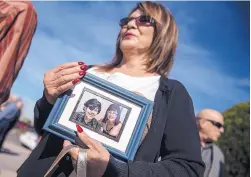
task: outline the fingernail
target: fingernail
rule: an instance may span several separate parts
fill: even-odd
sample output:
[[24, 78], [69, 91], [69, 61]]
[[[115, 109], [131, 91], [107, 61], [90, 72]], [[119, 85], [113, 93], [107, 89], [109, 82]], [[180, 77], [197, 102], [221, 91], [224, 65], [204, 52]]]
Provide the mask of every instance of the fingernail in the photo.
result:
[[81, 62], [78, 62], [78, 65], [83, 65], [85, 63]]
[[78, 125], [76, 125], [77, 131], [80, 133], [84, 132], [83, 131], [83, 129]]
[[82, 76], [87, 73], [85, 71], [81, 71], [80, 70], [79, 75]]
[[89, 67], [86, 65], [84, 65], [80, 67], [82, 71], [83, 70], [85, 70]]
[[74, 84], [74, 85], [80, 81], [80, 79], [76, 79], [71, 82]]

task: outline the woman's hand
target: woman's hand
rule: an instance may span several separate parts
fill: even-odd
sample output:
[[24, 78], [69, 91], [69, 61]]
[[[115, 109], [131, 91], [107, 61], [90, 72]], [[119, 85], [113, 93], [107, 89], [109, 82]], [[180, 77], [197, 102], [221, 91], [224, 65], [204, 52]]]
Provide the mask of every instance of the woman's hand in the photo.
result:
[[[77, 125], [78, 134], [77, 132], [77, 134], [81, 141], [89, 148], [87, 151], [87, 171], [86, 176], [91, 177], [102, 177], [107, 167], [109, 161], [110, 155], [108, 151], [97, 141], [93, 139], [86, 134], [81, 127]], [[69, 151], [69, 152], [72, 158], [72, 160], [77, 160], [79, 151], [79, 148], [74, 148]], [[68, 141], [66, 140], [65, 139], [63, 147], [70, 145], [72, 144]]]
[[72, 63], [68, 63], [60, 65], [53, 69], [45, 73], [43, 81], [44, 85], [44, 93], [47, 100], [50, 104], [54, 104], [58, 96], [74, 86], [74, 85], [80, 81], [80, 78], [84, 76], [88, 67], [87, 65], [86, 65], [82, 62], [70, 62]]

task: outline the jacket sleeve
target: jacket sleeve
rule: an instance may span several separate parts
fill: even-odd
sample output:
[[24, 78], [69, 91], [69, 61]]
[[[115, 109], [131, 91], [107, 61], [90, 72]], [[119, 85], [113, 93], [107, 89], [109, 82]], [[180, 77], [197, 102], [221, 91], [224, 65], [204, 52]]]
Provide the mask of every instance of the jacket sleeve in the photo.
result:
[[31, 2], [22, 2], [4, 1], [0, 1], [0, 62], [0, 67], [1, 65], [0, 74], [0, 105], [8, 99], [12, 85], [17, 77], [20, 70], [28, 53], [32, 40], [34, 34], [37, 26], [37, 14], [34, 7]]
[[192, 101], [189, 95], [183, 85], [178, 82], [176, 87], [172, 89], [169, 100], [168, 105], [167, 112], [168, 110], [167, 119], [164, 135], [163, 135], [161, 148], [160, 153], [161, 157], [161, 161], [155, 163], [151, 163], [140, 161], [134, 161], [136, 162], [129, 161], [125, 163], [116, 159], [111, 155], [107, 168], [105, 172], [104, 177], [112, 176], [115, 177], [184, 177], [202, 177], [204, 172], [204, 164], [202, 161], [199, 141], [199, 137], [196, 125], [195, 120], [194, 110]]
[[34, 125], [36, 132], [40, 135], [42, 134], [42, 130], [43, 126], [45, 123], [49, 115], [51, 110], [52, 110], [53, 105], [50, 104], [46, 99], [44, 95], [43, 96], [43, 97], [37, 101], [35, 106], [34, 109]]

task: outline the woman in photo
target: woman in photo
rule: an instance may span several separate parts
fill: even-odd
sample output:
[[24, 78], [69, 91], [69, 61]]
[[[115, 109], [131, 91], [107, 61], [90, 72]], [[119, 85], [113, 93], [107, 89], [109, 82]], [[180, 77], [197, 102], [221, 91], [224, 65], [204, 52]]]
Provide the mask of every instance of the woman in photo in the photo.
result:
[[[135, 8], [131, 10], [127, 17], [121, 19], [119, 23], [120, 27], [116, 44], [116, 51], [114, 59], [108, 64], [90, 67], [87, 71], [92, 74], [133, 92], [138, 92], [154, 102], [152, 113], [152, 117], [149, 130], [146, 126], [146, 134], [138, 148], [134, 159], [123, 162], [108, 152], [104, 146], [87, 135], [80, 126], [77, 126], [78, 136], [81, 141], [88, 146], [87, 155], [87, 177], [94, 177], [202, 177], [204, 172], [204, 164], [201, 157], [201, 153], [200, 142], [195, 120], [194, 109], [192, 100], [185, 87], [178, 81], [169, 79], [168, 75], [173, 63], [178, 39], [178, 29], [175, 21], [169, 10], [159, 3], [146, 1], [137, 4]], [[37, 176], [43, 176], [49, 168], [63, 147], [70, 145], [71, 143], [47, 132], [43, 132], [42, 128], [58, 96], [74, 86], [80, 79], [84, 75], [88, 67], [81, 62], [74, 62], [61, 65], [45, 73], [44, 80], [44, 95], [41, 99], [37, 101], [35, 108], [35, 128], [39, 134], [43, 134], [43, 138], [35, 149], [21, 167], [18, 172], [18, 177]], [[70, 151], [70, 157], [63, 158], [52, 173], [52, 176], [62, 177], [69, 176], [75, 172], [71, 162], [78, 159], [79, 148], [75, 148]]]
[[120, 108], [118, 104], [111, 104], [108, 108], [104, 117], [100, 122], [101, 122], [103, 129], [103, 133], [107, 134], [113, 137], [117, 137], [119, 133], [122, 126], [122, 123], [120, 121], [120, 116], [121, 112]]

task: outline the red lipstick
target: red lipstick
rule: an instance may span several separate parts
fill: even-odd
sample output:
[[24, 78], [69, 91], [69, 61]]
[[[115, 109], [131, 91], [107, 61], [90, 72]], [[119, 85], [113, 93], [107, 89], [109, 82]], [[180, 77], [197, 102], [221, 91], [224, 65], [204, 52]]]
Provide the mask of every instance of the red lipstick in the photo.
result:
[[127, 32], [125, 33], [123, 38], [129, 38], [133, 36], [137, 36], [135, 34], [130, 32]]

